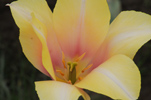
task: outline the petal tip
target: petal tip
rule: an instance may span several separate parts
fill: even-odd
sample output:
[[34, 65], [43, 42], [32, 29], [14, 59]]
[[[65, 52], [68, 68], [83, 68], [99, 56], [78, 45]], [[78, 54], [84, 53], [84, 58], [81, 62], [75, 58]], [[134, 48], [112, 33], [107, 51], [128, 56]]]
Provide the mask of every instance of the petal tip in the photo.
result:
[[11, 6], [11, 4], [7, 4], [4, 6]]

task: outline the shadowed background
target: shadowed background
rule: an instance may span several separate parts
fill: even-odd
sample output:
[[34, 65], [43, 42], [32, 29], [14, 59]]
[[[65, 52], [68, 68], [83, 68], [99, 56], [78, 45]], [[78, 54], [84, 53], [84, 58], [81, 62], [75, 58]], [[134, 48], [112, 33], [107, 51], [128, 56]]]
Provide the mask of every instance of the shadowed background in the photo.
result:
[[[0, 0], [0, 100], [38, 100], [38, 97], [35, 91], [34, 81], [50, 80], [50, 78], [46, 76], [33, 67], [28, 60], [27, 60], [22, 52], [21, 46], [18, 39], [19, 35], [19, 30], [14, 21], [11, 15], [11, 13], [9, 8], [4, 5], [11, 2], [15, 0]], [[142, 47], [137, 53], [134, 59], [135, 62], [138, 66], [140, 70], [142, 78], [142, 88], [140, 94], [139, 100], [151, 100], [151, 94], [150, 96], [151, 90], [151, 41], [150, 41]], [[151, 14], [151, 0], [108, 0], [109, 5], [111, 9], [112, 19], [111, 18], [112, 21], [121, 10], [132, 10], [141, 11], [146, 13]], [[113, 100], [108, 97], [88, 91], [87, 92], [90, 96], [92, 100]], [[56, 0], [47, 0], [50, 7], [53, 11], [54, 5], [55, 7]], [[80, 100], [84, 100], [81, 97]]]

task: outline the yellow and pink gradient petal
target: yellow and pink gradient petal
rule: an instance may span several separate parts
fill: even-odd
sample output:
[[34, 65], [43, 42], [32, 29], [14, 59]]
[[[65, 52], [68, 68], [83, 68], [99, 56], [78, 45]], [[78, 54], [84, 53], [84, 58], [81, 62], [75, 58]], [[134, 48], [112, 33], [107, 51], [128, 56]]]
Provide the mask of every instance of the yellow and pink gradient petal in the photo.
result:
[[[44, 33], [41, 34], [43, 34], [45, 38], [47, 43], [46, 44], [48, 48], [49, 54], [47, 55], [51, 55], [52, 60], [52, 64], [57, 66], [61, 64], [61, 51], [57, 40], [54, 31], [52, 21], [52, 13], [47, 4], [46, 1], [42, 0], [39, 0], [35, 2], [34, 0], [18, 0], [20, 1], [16, 1], [10, 4], [7, 4], [7, 6], [10, 6], [12, 13], [16, 23], [20, 29], [20, 40], [23, 50], [24, 53], [28, 60], [39, 70], [45, 74], [49, 76], [51, 76], [50, 75], [43, 64], [42, 59], [42, 46], [41, 42], [35, 32], [32, 26], [32, 14], [34, 14], [35, 18], [40, 22], [38, 23], [43, 23], [43, 27], [45, 27], [45, 31], [48, 31]], [[43, 9], [40, 8], [40, 6], [43, 6]]]
[[[42, 19], [46, 19], [42, 21], [47, 22], [49, 23], [51, 16], [50, 17], [51, 13], [49, 7], [48, 7], [46, 2], [42, 0], [37, 0], [39, 1], [35, 2], [32, 0], [18, 0], [20, 1], [16, 1], [10, 4], [7, 4], [7, 6], [10, 6], [12, 14], [16, 23], [20, 30], [20, 35], [19, 37], [23, 51], [28, 60], [39, 70], [45, 74], [49, 76], [50, 76], [49, 74], [44, 67], [42, 63], [42, 45], [40, 41], [34, 31], [32, 27], [30, 22], [32, 17], [31, 18], [31, 13], [33, 12], [37, 14], [35, 15]], [[40, 5], [44, 5], [43, 10], [45, 10], [45, 13], [39, 9], [39, 7]]]
[[103, 41], [108, 31], [110, 19], [110, 14], [108, 6], [106, 2], [106, 0], [63, 0], [57, 0], [56, 7], [54, 8], [53, 17], [54, 26], [57, 37], [62, 50], [63, 51], [65, 55], [72, 58], [76, 56], [79, 56], [86, 52], [85, 57], [87, 57], [91, 59], [91, 57], [97, 50]]
[[45, 0], [19, 0], [7, 5], [11, 7], [11, 11], [16, 23], [20, 29], [20, 40], [24, 53], [30, 62], [38, 69], [43, 73], [49, 76], [54, 80], [48, 81], [35, 82], [37, 92], [41, 100], [76, 100], [82, 95], [85, 100], [90, 100], [90, 96], [81, 89], [86, 89], [102, 94], [106, 95], [114, 99], [132, 100], [136, 100], [138, 98], [141, 86], [141, 79], [139, 71], [137, 67], [132, 60], [135, 54], [140, 47], [149, 40], [151, 39], [151, 16], [140, 12], [129, 11], [123, 12], [109, 25], [110, 19], [110, 14], [108, 6], [106, 0], [57, 0], [57, 2], [53, 13], [49, 8]]
[[115, 55], [119, 54], [123, 54], [133, 59], [136, 53], [145, 43], [151, 39], [151, 16], [140, 12], [132, 11], [125, 11], [121, 13], [120, 13], [111, 24], [109, 30], [109, 31], [105, 40], [102, 44], [94, 57], [94, 58], [91, 63], [93, 63], [95, 68], [101, 64], [102, 62]]

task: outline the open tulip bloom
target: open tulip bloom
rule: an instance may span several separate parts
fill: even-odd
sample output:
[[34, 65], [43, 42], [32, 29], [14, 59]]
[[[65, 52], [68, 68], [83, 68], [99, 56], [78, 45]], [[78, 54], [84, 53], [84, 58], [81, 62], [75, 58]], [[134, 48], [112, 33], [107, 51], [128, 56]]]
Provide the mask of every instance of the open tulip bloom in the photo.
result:
[[50, 10], [45, 0], [19, 0], [7, 5], [10, 6], [13, 17], [16, 23], [20, 30], [20, 37], [19, 37], [23, 51], [25, 55], [32, 64], [40, 71], [46, 75], [52, 78], [52, 80], [42, 81], [35, 82], [35, 87], [40, 100], [77, 100], [81, 96], [86, 100], [90, 100], [90, 98], [86, 92], [81, 89], [86, 89], [101, 94], [108, 96], [113, 99], [130, 100], [136, 100], [139, 96], [141, 85], [141, 78], [140, 73], [137, 67], [133, 61], [134, 56], [141, 46], [151, 39], [151, 16], [141, 12], [131, 11], [124, 11], [120, 13], [110, 25], [110, 14], [108, 6], [106, 0], [57, 0], [57, 2], [53, 12]]

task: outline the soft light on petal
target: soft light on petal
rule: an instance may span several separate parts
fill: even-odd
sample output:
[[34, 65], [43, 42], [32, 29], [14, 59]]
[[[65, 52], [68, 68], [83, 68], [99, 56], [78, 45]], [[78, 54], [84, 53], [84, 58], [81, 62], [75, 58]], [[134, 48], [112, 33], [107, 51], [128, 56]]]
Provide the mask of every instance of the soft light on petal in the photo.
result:
[[24, 52], [29, 61], [38, 69], [45, 74], [52, 77], [55, 80], [51, 81], [47, 81], [35, 82], [36, 88], [38, 95], [41, 100], [77, 100], [81, 95], [86, 100], [90, 100], [89, 95], [80, 88], [86, 89], [109, 96], [113, 99], [130, 100], [137, 100], [141, 86], [141, 80], [139, 71], [136, 65], [132, 60], [134, 56], [140, 47], [145, 43], [151, 39], [151, 18], [149, 15], [139, 12], [131, 11], [127, 11], [123, 12], [114, 20], [109, 27], [110, 18], [110, 14], [108, 6], [106, 0], [57, 0], [56, 6], [54, 9], [53, 15], [45, 0], [19, 0], [7, 5], [10, 6], [12, 13], [16, 23], [20, 29], [20, 41]]
[[114, 56], [105, 62], [95, 69], [82, 80], [79, 82], [75, 84], [75, 86], [93, 91], [99, 93], [106, 95], [112, 98], [113, 99], [130, 100], [135, 100], [138, 98], [141, 84], [140, 74], [138, 69], [137, 67], [131, 59], [124, 55], [118, 55]]
[[[34, 15], [41, 24], [42, 25], [45, 27], [45, 32], [41, 33], [41, 34], [47, 43], [47, 45], [46, 43], [49, 53], [48, 52], [49, 57], [51, 55], [53, 65], [58, 66], [62, 64], [61, 61], [61, 51], [57, 40], [54, 31], [52, 21], [52, 13], [48, 6], [46, 1], [44, 0], [18, 0], [20, 1], [16, 1], [10, 4], [7, 5], [10, 6], [12, 13], [16, 23], [20, 29], [20, 40], [24, 53], [30, 62], [38, 69], [45, 74], [49, 76], [48, 72], [46, 70], [43, 66], [42, 59], [42, 44], [34, 30], [31, 24], [32, 20], [32, 16], [30, 15], [34, 14]], [[38, 27], [38, 22], [34, 24], [36, 28], [37, 27]]]
[[37, 19], [33, 13], [31, 14], [32, 18], [32, 23], [31, 23], [33, 28], [35, 32], [42, 44], [42, 62], [45, 68], [49, 73], [53, 79], [56, 79], [54, 72], [54, 71], [51, 60], [49, 52], [47, 45], [46, 39], [47, 35], [46, 37], [47, 34], [47, 30], [44, 24], [42, 23]]
[[35, 82], [36, 90], [38, 95], [40, 99], [41, 100], [78, 100], [79, 96], [83, 95], [82, 96], [86, 99], [84, 100], [90, 100], [89, 96], [82, 90], [75, 87], [75, 86], [65, 83], [54, 81], [38, 81], [40, 82]]
[[[48, 5], [47, 6], [47, 2], [44, 0], [17, 0], [19, 1], [15, 1], [12, 3], [7, 5], [10, 5], [12, 13], [16, 23], [19, 27], [24, 26], [23, 24], [25, 20], [27, 21], [29, 22], [31, 19], [31, 14], [32, 12], [36, 14], [34, 15], [44, 23], [48, 25], [50, 22], [51, 24], [52, 18], [51, 20], [52, 14], [52, 13]], [[23, 19], [24, 19], [24, 20], [20, 20]]]
[[132, 60], [136, 53], [140, 48], [143, 45], [148, 41], [151, 39], [151, 16], [141, 12], [131, 11], [125, 11], [121, 13], [120, 13], [117, 18], [113, 21], [109, 29], [109, 33], [107, 37], [106, 36], [106, 41], [108, 44], [108, 49], [111, 57], [112, 56], [118, 54], [123, 54], [129, 56]]
[[33, 30], [29, 24], [29, 27], [28, 25], [26, 29], [28, 30], [20, 30], [20, 34], [21, 33], [19, 38], [23, 49], [23, 51], [28, 60], [32, 63], [34, 67], [35, 67], [43, 73], [49, 76], [50, 76], [49, 74], [44, 67], [42, 63], [42, 46], [40, 41], [37, 36]]
[[45, 68], [43, 66], [41, 57], [42, 55], [42, 46], [40, 41], [36, 35], [30, 23], [32, 16], [31, 18], [31, 13], [34, 12], [38, 18], [46, 24], [47, 23], [51, 22], [51, 12], [47, 4], [44, 0], [20, 0], [6, 5], [10, 6], [12, 14], [17, 25], [20, 29], [20, 37], [19, 37], [23, 51], [28, 60], [38, 69], [42, 72], [47, 75], [49, 75]]
[[106, 0], [58, 0], [54, 9], [53, 17], [55, 30], [58, 39], [62, 49], [65, 54], [66, 55], [71, 57], [71, 58], [75, 56], [79, 56], [86, 52], [86, 56], [84, 57], [91, 56], [96, 52], [96, 51], [104, 39], [107, 33], [109, 26], [110, 15], [109, 8], [108, 8]]

